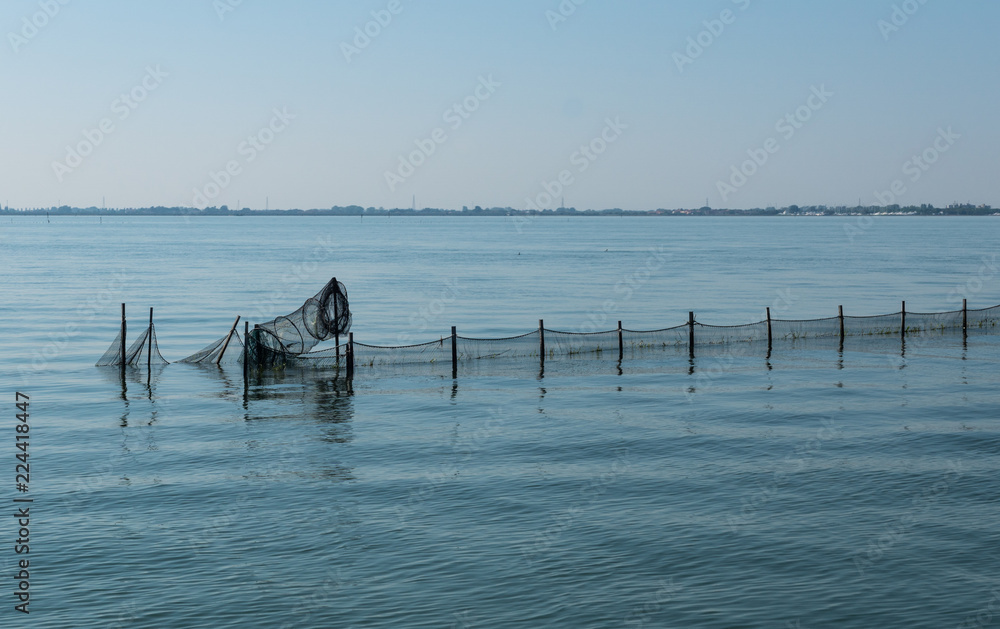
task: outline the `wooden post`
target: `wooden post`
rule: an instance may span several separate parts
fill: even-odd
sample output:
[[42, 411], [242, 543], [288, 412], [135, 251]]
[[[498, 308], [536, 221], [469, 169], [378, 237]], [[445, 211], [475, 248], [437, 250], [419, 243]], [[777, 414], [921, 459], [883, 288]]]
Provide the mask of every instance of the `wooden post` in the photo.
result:
[[901, 308], [901, 337], [905, 338], [906, 334], [906, 317], [905, 300], [903, 300]]
[[125, 308], [125, 303], [121, 303], [121, 332], [120, 365], [123, 371], [126, 363], [126, 329], [127, 331]]
[[147, 369], [151, 369], [151, 355], [153, 348], [153, 307], [150, 307], [149, 327], [148, 336], [147, 366]]
[[245, 324], [243, 342], [244, 342], [243, 357], [243, 371], [245, 386], [245, 392], [246, 390], [246, 385], [248, 377], [249, 359], [249, 321], [244, 321]]
[[540, 358], [541, 362], [544, 362], [545, 356], [545, 350], [544, 327], [544, 323], [541, 318], [539, 321], [540, 354]]
[[840, 343], [843, 344], [845, 335], [845, 327], [844, 322], [843, 305], [838, 306], [839, 329]]
[[229, 344], [233, 334], [235, 333], [236, 327], [241, 317], [237, 316], [222, 347], [222, 349], [216, 361], [216, 365], [219, 365]]
[[623, 361], [623, 334], [622, 321], [619, 320], [617, 329], [618, 337], [619, 357], [619, 361]]
[[962, 325], [963, 335], [966, 334], [967, 328], [967, 299], [963, 299], [962, 314]]
[[457, 371], [458, 367], [457, 358], [457, 331], [456, 326], [451, 326], [451, 344], [452, 364], [453, 370], [452, 368], [453, 379], [457, 377]]
[[770, 308], [766, 306], [767, 331], [767, 337], [769, 352], [772, 344], [772, 325]]
[[353, 332], [349, 332], [348, 341], [346, 360], [347, 368], [347, 375], [348, 379], [353, 378], [354, 368], [354, 345]]
[[695, 317], [693, 312], [689, 312], [689, 318], [688, 322], [689, 332], [689, 357], [694, 358], [694, 345], [695, 341], [694, 332], [694, 327]]

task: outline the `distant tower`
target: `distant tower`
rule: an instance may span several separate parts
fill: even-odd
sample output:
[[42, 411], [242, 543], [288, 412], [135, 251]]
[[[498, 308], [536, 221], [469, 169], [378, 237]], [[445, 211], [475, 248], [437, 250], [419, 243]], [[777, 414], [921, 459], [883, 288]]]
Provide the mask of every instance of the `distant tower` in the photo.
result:
[[415, 194], [414, 194], [412, 198], [412, 208], [414, 212], [416, 209]]

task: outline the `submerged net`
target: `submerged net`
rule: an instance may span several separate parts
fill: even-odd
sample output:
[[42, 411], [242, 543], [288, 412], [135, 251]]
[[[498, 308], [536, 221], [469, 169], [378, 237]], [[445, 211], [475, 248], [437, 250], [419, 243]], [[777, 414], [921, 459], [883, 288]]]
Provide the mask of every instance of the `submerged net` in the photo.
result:
[[340, 368], [345, 366], [347, 358], [348, 344], [338, 346], [294, 356], [290, 356], [286, 357], [286, 364], [297, 367], [308, 368]]
[[762, 321], [755, 323], [733, 326], [715, 326], [706, 324], [696, 323], [694, 332], [696, 345], [719, 345], [737, 343], [751, 343], [757, 341], [767, 341], [767, 321]]
[[840, 336], [840, 322], [839, 317], [832, 317], [812, 320], [783, 320], [775, 319], [771, 321], [772, 337], [773, 341], [796, 341], [802, 339], [833, 338]]
[[451, 362], [451, 336], [421, 344], [402, 346], [377, 346], [354, 342], [354, 362], [356, 366], [376, 367], [393, 364], [447, 364], [450, 368]]
[[584, 356], [599, 357], [604, 355], [617, 357], [619, 347], [617, 330], [579, 333], [557, 331], [545, 329], [545, 345], [546, 359], [552, 359], [562, 356]]
[[126, 350], [123, 362], [121, 348], [123, 342], [121, 329], [115, 340], [97, 363], [97, 366], [124, 366], [165, 365], [170, 363], [159, 353], [154, 324], [150, 324], [136, 340]]
[[[457, 336], [457, 360], [508, 359], [538, 357], [540, 348], [539, 341], [539, 332], [536, 330], [528, 333], [512, 337], [488, 339]], [[447, 345], [450, 353], [450, 339], [443, 339]]]
[[1000, 325], [1000, 306], [976, 310], [968, 310], [968, 329], [969, 333], [982, 334], [996, 333], [998, 325]]
[[647, 331], [639, 331], [623, 329], [623, 343], [625, 348], [633, 351], [674, 349], [679, 351], [688, 349], [689, 331], [688, 325], [680, 325], [662, 329]]

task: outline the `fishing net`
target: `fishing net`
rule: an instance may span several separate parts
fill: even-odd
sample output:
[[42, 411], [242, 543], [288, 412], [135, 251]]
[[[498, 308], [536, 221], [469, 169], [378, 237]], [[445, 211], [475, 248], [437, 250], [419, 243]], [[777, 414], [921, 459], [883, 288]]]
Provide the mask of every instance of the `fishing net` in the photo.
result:
[[[339, 365], [341, 352], [339, 345], [339, 337], [348, 334], [352, 320], [345, 286], [334, 278], [329, 281], [319, 293], [309, 299], [298, 309], [291, 314], [278, 317], [271, 321], [256, 325], [246, 339], [246, 355], [249, 363], [258, 367], [281, 367], [295, 360], [306, 360], [317, 366], [328, 364]], [[338, 339], [338, 347], [332, 348], [332, 357], [327, 349], [313, 356], [304, 356], [319, 343], [331, 339]]]
[[883, 315], [867, 316], [844, 316], [844, 322], [845, 336], [878, 336], [899, 335], [901, 331], [902, 319], [901, 312]]
[[775, 319], [771, 320], [772, 340], [777, 341], [796, 341], [800, 339], [810, 339], [834, 337], [840, 338], [840, 321], [839, 317], [826, 318], [810, 320], [785, 320]]
[[200, 364], [210, 364], [237, 363], [242, 361], [244, 345], [237, 331], [234, 329], [229, 333], [198, 352], [177, 362], [183, 363]]
[[[583, 362], [598, 360], [620, 361], [624, 358], [654, 358], [646, 352], [687, 357], [721, 355], [730, 358], [770, 351], [779, 342], [785, 347], [857, 349], [895, 351], [901, 341], [919, 349], [922, 339], [947, 333], [961, 333], [966, 320], [968, 334], [986, 334], [1000, 332], [1000, 306], [968, 311], [957, 310], [937, 313], [899, 312], [873, 316], [842, 316], [805, 320], [772, 319], [736, 326], [718, 326], [696, 322], [648, 331], [621, 329], [592, 332], [565, 332], [546, 328], [504, 338], [480, 338], [448, 335], [423, 343], [399, 346], [383, 346], [360, 343], [339, 343], [351, 328], [352, 319], [344, 285], [333, 279], [294, 312], [256, 326], [243, 340], [235, 330], [180, 362], [202, 364], [238, 363], [244, 360], [256, 369], [293, 367], [366, 369], [371, 373], [421, 372], [444, 376], [461, 367], [467, 372], [504, 365], [518, 369], [534, 361], [543, 369], [546, 361]], [[155, 329], [151, 324], [122, 354], [124, 326], [97, 365], [168, 365], [158, 350]], [[318, 350], [313, 349], [322, 341], [337, 339], [337, 345]]]
[[968, 327], [969, 334], [985, 334], [996, 333], [998, 325], [1000, 325], [1000, 306], [996, 306], [988, 308], [967, 311]]
[[918, 334], [927, 335], [934, 333], [943, 333], [962, 328], [962, 310], [937, 313], [920, 313], [906, 312], [906, 332], [907, 336]]
[[619, 347], [617, 330], [582, 333], [564, 332], [545, 329], [545, 350], [547, 359], [568, 356], [592, 355], [596, 357], [603, 356], [612, 356], [617, 359]]
[[347, 354], [350, 347], [346, 344], [298, 355], [287, 357], [287, 364], [297, 367], [308, 368], [341, 368], [346, 366]]
[[122, 364], [122, 331], [120, 328], [117, 336], [106, 351], [96, 363], [97, 366], [110, 366]]
[[[489, 339], [457, 336], [457, 360], [508, 359], [538, 357], [540, 348], [539, 341], [539, 332], [536, 330], [528, 333], [512, 337]], [[450, 339], [445, 339], [446, 344], [450, 344]]]
[[749, 324], [733, 326], [715, 326], [696, 322], [694, 332], [696, 345], [715, 345], [739, 343], [750, 343], [758, 341], [767, 341], [767, 321], [763, 321]]
[[636, 350], [673, 349], [687, 351], [689, 340], [689, 327], [683, 324], [678, 326], [648, 331], [640, 331], [623, 329], [623, 343], [626, 349]]
[[307, 301], [295, 312], [255, 326], [264, 333], [262, 343], [270, 349], [293, 355], [298, 355], [307, 352], [320, 342], [348, 334], [351, 324], [351, 316], [345, 286], [332, 278], [321, 291]]
[[399, 346], [377, 346], [354, 342], [354, 362], [356, 367], [361, 366], [374, 367], [392, 364], [442, 364], [451, 367], [451, 341], [450, 336], [425, 343], [413, 345]]
[[154, 325], [150, 324], [139, 337], [126, 349], [124, 361], [122, 359], [121, 349], [123, 342], [121, 329], [115, 340], [98, 361], [96, 366], [123, 366], [164, 365], [169, 364], [159, 352]]

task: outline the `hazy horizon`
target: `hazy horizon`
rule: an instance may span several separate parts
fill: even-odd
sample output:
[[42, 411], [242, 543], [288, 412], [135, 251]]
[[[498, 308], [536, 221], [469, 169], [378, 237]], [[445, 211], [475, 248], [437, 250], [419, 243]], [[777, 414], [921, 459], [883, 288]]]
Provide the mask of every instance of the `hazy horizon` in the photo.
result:
[[569, 207], [603, 209], [714, 208], [966, 203], [1000, 205], [989, 175], [1000, 154], [997, 123], [991, 109], [1000, 57], [993, 30], [1000, 7], [983, 1], [954, 4], [908, 1], [791, 3], [736, 0], [616, 5], [580, 0], [471, 5], [450, 0], [425, 5], [396, 0], [355, 3], [290, 2], [279, 5], [233, 0], [75, 3], [69, 0], [15, 0], [0, 7], [4, 36], [3, 157], [0, 202], [11, 207], [89, 206], [107, 207], [196, 206], [304, 208], [350, 205], [393, 208], [422, 207], [511, 207], [519, 209]]

